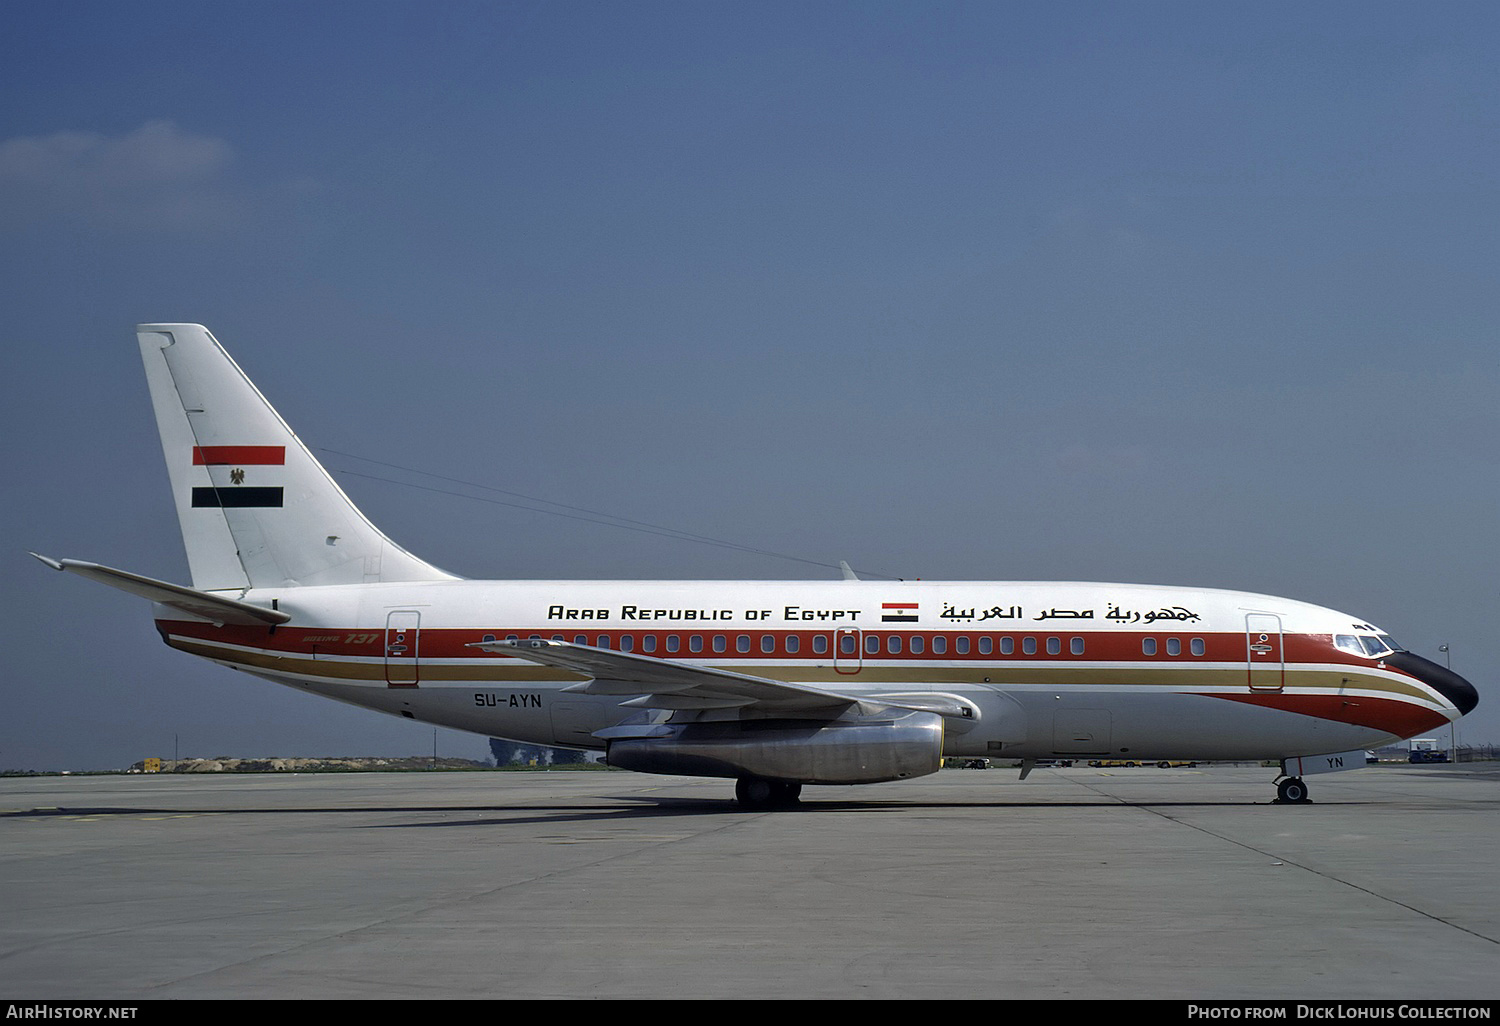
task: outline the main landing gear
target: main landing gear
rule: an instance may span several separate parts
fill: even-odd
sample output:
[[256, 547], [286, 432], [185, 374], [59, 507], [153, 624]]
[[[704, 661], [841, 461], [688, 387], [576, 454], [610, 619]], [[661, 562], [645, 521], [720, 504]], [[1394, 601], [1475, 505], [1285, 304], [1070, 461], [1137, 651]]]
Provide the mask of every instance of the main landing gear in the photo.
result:
[[792, 807], [799, 803], [802, 784], [798, 783], [787, 783], [767, 780], [756, 777], [743, 777], [738, 779], [735, 792], [737, 800], [742, 808], [757, 810]]
[[1304, 781], [1299, 777], [1284, 777], [1277, 784], [1278, 802], [1289, 804], [1305, 804], [1310, 803], [1308, 788]]

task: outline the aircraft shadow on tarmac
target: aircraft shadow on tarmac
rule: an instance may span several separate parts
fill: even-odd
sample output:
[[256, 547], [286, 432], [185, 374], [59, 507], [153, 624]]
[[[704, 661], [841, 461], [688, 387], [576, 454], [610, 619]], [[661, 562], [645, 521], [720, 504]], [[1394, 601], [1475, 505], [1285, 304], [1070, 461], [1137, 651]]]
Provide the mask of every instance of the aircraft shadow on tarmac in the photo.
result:
[[[1005, 801], [967, 802], [808, 800], [773, 810], [742, 810], [733, 799], [621, 796], [610, 798], [604, 799], [630, 803], [622, 806], [602, 806], [592, 803], [536, 803], [464, 805], [367, 805], [289, 808], [85, 806], [0, 810], [0, 819], [96, 818], [105, 819], [212, 816], [260, 816], [264, 815], [334, 817], [355, 815], [420, 816], [469, 813], [461, 819], [363, 824], [366, 829], [446, 828], [485, 825], [500, 826], [531, 822], [607, 821], [705, 815], [753, 816], [973, 810], [1060, 810], [1137, 808], [1141, 809], [1244, 808], [1273, 805], [1276, 801], [1127, 801], [1105, 798], [1095, 800], [1028, 802]], [[1324, 806], [1360, 804], [1356, 802], [1324, 802]]]
[[[1129, 802], [1113, 800], [1053, 802], [952, 802], [805, 800], [792, 806], [770, 810], [743, 810], [732, 800], [663, 797], [647, 798], [633, 797], [621, 800], [636, 803], [628, 807], [614, 808], [554, 804], [515, 806], [513, 811], [522, 815], [446, 821], [382, 824], [381, 828], [440, 828], [488, 825], [500, 826], [528, 822], [599, 822], [635, 819], [644, 820], [718, 814], [745, 818], [772, 815], [804, 815], [893, 812], [928, 812], [944, 810], [1059, 810], [1136, 808], [1140, 809], [1241, 808], [1277, 804], [1274, 800], [1257, 802], [1213, 801], [1187, 801]], [[472, 811], [503, 812], [505, 807], [492, 806]], [[1324, 805], [1360, 804], [1347, 802], [1329, 802]], [[1316, 803], [1301, 803], [1308, 808]]]

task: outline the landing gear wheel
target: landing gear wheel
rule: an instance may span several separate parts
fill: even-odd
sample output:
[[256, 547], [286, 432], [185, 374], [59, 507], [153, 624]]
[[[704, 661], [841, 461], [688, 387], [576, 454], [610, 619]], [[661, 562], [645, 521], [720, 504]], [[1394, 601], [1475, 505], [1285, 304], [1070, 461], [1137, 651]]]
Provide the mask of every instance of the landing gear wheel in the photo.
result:
[[737, 780], [735, 792], [738, 803], [744, 808], [766, 808], [771, 802], [774, 786], [770, 781], [752, 777], [744, 777]]
[[736, 784], [736, 799], [742, 807], [749, 809], [765, 809], [797, 805], [800, 798], [801, 784], [770, 781], [754, 777], [739, 778]]
[[1301, 778], [1295, 777], [1290, 777], [1282, 780], [1277, 784], [1278, 798], [1280, 802], [1291, 804], [1309, 803], [1308, 788]]

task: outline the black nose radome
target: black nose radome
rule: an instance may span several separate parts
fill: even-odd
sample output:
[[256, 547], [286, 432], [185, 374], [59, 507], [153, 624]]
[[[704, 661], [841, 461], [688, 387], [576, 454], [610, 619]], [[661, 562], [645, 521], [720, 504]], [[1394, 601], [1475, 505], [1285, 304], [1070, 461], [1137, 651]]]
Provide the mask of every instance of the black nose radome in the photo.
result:
[[1477, 706], [1479, 698], [1476, 688], [1464, 678], [1448, 669], [1425, 658], [1409, 652], [1397, 652], [1386, 655], [1382, 660], [1387, 664], [1412, 675], [1436, 690], [1455, 705], [1462, 714], [1467, 714]]

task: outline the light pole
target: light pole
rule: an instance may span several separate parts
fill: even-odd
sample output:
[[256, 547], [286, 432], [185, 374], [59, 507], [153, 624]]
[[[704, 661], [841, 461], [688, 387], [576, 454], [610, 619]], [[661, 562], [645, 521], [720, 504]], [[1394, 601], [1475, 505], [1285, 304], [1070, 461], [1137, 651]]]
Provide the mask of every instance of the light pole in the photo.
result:
[[[1450, 758], [1453, 763], [1457, 763], [1458, 759], [1457, 732], [1457, 720], [1450, 721]], [[1451, 670], [1451, 657], [1449, 645], [1445, 643], [1439, 646], [1439, 651], [1443, 653], [1445, 658], [1445, 668]]]

